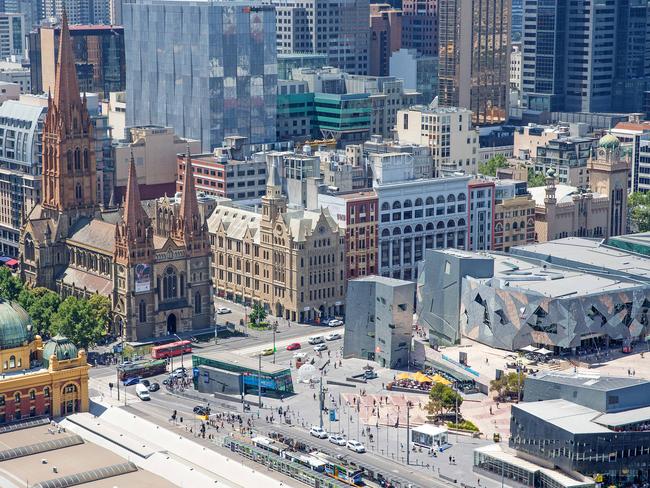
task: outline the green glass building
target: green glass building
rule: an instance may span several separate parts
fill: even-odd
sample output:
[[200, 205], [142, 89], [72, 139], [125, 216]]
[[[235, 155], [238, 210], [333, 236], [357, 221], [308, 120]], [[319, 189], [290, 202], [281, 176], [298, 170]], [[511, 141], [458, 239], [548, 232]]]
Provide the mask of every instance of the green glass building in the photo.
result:
[[324, 138], [335, 138], [343, 146], [350, 143], [359, 143], [369, 139], [372, 109], [369, 95], [365, 93], [359, 94], [338, 94], [316, 93], [314, 97], [315, 117], [315, 126]]

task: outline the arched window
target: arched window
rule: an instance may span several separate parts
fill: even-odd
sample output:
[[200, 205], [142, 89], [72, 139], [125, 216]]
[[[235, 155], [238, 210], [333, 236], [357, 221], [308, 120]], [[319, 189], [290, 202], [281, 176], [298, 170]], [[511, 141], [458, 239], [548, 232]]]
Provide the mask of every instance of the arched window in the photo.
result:
[[507, 223], [505, 225], [505, 230], [508, 231], [510, 230], [510, 225], [511, 224]]
[[195, 314], [201, 314], [202, 307], [201, 298], [201, 294], [197, 291], [194, 298], [194, 310]]
[[83, 158], [83, 165], [84, 169], [88, 169], [89, 167], [89, 154], [88, 149], [84, 149]]
[[176, 298], [177, 294], [177, 277], [175, 269], [170, 265], [165, 271], [163, 279], [163, 295], [164, 299], [169, 299]]
[[415, 232], [422, 232], [423, 230], [423, 228], [421, 224], [417, 224], [415, 227]]
[[447, 222], [447, 227], [450, 228], [455, 227], [455, 223], [454, 220], [451, 220]]
[[462, 217], [461, 219], [459, 219], [457, 224], [460, 228], [460, 226], [465, 226], [465, 221]]
[[78, 200], [82, 200], [83, 196], [83, 193], [82, 188], [80, 183], [77, 183], [75, 189], [75, 198]]
[[389, 237], [390, 235], [390, 231], [387, 229], [383, 229], [382, 232], [382, 237]]
[[412, 207], [412, 201], [409, 199], [408, 199], [404, 201], [404, 208], [408, 208]]
[[15, 368], [16, 366], [16, 357], [13, 355], [11, 355], [9, 361], [9, 368]]
[[408, 234], [412, 233], [412, 227], [410, 226], [406, 226], [404, 229], [404, 234]]
[[445, 198], [441, 195], [439, 195], [436, 199], [436, 203], [439, 204], [444, 204], [445, 202]]
[[520, 224], [520, 229], [525, 229], [526, 225], [524, 221], [521, 221]]
[[401, 231], [400, 228], [397, 227], [393, 229], [393, 234], [394, 236], [399, 235], [401, 235]]
[[495, 226], [495, 230], [498, 232], [502, 232], [503, 230], [503, 225], [501, 223], [497, 223]]
[[72, 171], [73, 165], [73, 158], [72, 151], [70, 150], [68, 150], [66, 156], [67, 163], [67, 167], [68, 171]]
[[4, 406], [5, 404], [5, 397], [4, 395], [0, 395], [0, 406]]
[[33, 389], [32, 388], [29, 392], [29, 396], [30, 400], [35, 400], [36, 398], [36, 391]]
[[465, 201], [466, 199], [466, 195], [463, 193], [459, 193], [457, 197], [457, 200], [460, 201]]
[[139, 321], [142, 323], [146, 322], [147, 318], [146, 302], [142, 299], [139, 303]]
[[455, 202], [455, 200], [456, 200], [454, 195], [453, 194], [449, 194], [447, 198], [447, 202]]
[[430, 222], [426, 224], [426, 226], [425, 230], [429, 231], [434, 229], [434, 226], [432, 222]]
[[80, 152], [79, 148], [76, 148], [74, 151], [74, 166], [75, 170], [80, 170], [81, 168]]
[[50, 396], [50, 391], [49, 387], [44, 387], [43, 391], [43, 395], [45, 398], [49, 398]]
[[445, 226], [444, 222], [440, 221], [439, 221], [436, 226], [437, 229], [444, 229], [445, 227]]
[[417, 198], [415, 201], [415, 205], [416, 207], [424, 205], [423, 204], [423, 200], [421, 198]]
[[386, 202], [384, 202], [381, 207], [382, 212], [384, 210], [390, 210], [390, 205]]
[[395, 201], [394, 203], [393, 201], [392, 208], [395, 209], [400, 209], [401, 207], [401, 203], [399, 201]]
[[21, 400], [21, 396], [19, 392], [16, 392], [14, 396], [14, 400], [16, 404], [20, 404]]
[[30, 234], [27, 234], [25, 238], [25, 259], [31, 261], [35, 260], [35, 250], [33, 241]]
[[73, 393], [77, 392], [77, 386], [74, 384], [67, 384], [63, 389], [63, 393], [65, 394], [69, 393]]
[[517, 230], [518, 228], [518, 224], [515, 220], [515, 222], [513, 222], [512, 227], [513, 230]]
[[433, 205], [434, 203], [433, 197], [428, 197], [426, 200], [426, 205]]

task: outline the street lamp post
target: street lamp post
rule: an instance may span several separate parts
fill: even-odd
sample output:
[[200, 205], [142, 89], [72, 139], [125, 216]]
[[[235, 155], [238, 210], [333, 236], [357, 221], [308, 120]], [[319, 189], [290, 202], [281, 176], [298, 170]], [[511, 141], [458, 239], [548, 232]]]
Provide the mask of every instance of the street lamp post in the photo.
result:
[[276, 361], [276, 333], [278, 325], [277, 319], [274, 323], [273, 328], [273, 362], [275, 365]]
[[410, 463], [410, 414], [411, 402], [407, 400], [406, 408], [407, 406], [407, 415], [406, 419], [407, 423], [406, 432], [406, 457], [407, 467]]

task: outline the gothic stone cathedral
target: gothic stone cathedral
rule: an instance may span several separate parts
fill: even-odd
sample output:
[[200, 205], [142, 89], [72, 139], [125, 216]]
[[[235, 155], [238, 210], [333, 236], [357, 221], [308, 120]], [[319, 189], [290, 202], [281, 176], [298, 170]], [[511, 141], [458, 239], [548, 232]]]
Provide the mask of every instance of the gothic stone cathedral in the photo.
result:
[[[184, 186], [180, 205], [157, 213], [150, 219], [142, 207], [135, 166], [132, 159], [124, 204], [118, 209], [100, 209], [97, 198], [96, 166], [93, 148], [93, 131], [86, 105], [86, 98], [80, 96], [67, 21], [62, 22], [54, 95], [48, 98], [48, 110], [43, 132], [43, 194], [41, 203], [35, 207], [26, 219], [21, 232], [20, 245], [21, 272], [25, 280], [33, 286], [43, 286], [57, 291], [63, 296], [89, 296], [95, 293], [110, 296], [113, 308], [113, 332], [130, 341], [143, 340], [210, 327], [214, 323], [212, 292], [210, 277], [210, 250], [207, 226], [200, 216], [193, 178], [188, 178]], [[186, 163], [191, 175], [191, 161], [189, 156]]]

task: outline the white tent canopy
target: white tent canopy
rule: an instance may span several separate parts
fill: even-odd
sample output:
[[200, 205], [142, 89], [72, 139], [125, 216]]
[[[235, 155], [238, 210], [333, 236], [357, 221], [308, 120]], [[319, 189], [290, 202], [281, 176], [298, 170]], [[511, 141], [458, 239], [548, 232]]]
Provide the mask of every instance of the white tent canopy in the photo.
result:
[[537, 351], [537, 348], [531, 345], [529, 345], [519, 349], [520, 351], [529, 352], [533, 352]]
[[535, 351], [536, 354], [547, 355], [553, 354], [553, 351], [549, 350], [545, 348], [542, 348]]

